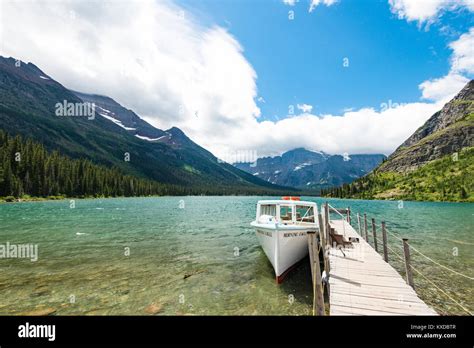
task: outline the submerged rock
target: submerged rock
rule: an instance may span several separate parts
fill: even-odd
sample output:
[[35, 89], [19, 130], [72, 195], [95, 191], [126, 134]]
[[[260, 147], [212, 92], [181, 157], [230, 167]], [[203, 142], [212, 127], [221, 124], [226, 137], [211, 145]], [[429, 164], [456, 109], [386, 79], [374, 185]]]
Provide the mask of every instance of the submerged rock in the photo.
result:
[[184, 274], [183, 279], [186, 279], [194, 275], [204, 272], [206, 270], [194, 270], [190, 272]]
[[48, 295], [52, 292], [50, 290], [46, 289], [38, 289], [34, 291], [30, 296], [34, 298], [35, 297], [39, 297]]
[[163, 305], [159, 303], [155, 302], [153, 302], [145, 308], [145, 312], [148, 314], [156, 314], [162, 311]]

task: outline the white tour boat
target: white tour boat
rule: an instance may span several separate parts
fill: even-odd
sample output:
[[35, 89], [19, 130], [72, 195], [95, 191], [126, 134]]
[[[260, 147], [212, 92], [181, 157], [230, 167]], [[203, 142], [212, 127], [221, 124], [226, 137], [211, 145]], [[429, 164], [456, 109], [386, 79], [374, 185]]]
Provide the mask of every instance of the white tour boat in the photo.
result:
[[264, 251], [274, 268], [277, 282], [281, 283], [289, 271], [301, 260], [308, 254], [308, 242], [307, 231], [319, 231], [318, 211], [316, 203], [312, 202], [300, 201], [298, 197], [282, 197], [282, 200], [264, 200], [258, 201], [257, 205], [256, 220], [251, 222], [251, 226], [255, 227], [257, 237]]

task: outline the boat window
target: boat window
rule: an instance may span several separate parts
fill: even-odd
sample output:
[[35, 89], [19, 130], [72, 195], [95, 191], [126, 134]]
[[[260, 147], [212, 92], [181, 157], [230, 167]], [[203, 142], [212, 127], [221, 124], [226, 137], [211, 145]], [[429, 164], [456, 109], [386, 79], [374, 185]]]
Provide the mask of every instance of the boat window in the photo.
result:
[[280, 205], [280, 219], [283, 221], [292, 221], [292, 207], [290, 206]]
[[276, 217], [276, 205], [261, 205], [260, 211], [260, 215], [268, 215]]
[[315, 223], [314, 208], [313, 206], [305, 206], [297, 205], [296, 208], [296, 221], [299, 222], [304, 222]]

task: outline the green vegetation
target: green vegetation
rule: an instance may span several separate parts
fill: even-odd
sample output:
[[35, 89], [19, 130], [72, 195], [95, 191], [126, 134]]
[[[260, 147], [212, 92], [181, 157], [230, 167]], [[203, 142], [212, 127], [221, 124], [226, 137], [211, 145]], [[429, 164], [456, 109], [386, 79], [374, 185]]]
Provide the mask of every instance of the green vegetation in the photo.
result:
[[156, 181], [129, 175], [124, 175], [122, 171], [116, 167], [110, 168], [95, 164], [87, 159], [72, 159], [59, 153], [58, 151], [48, 152], [42, 144], [35, 142], [30, 139], [25, 140], [20, 136], [12, 137], [0, 129], [0, 197], [5, 197], [1, 200], [8, 202], [15, 201], [19, 198], [26, 200], [36, 200], [41, 197], [51, 199], [61, 199], [65, 197], [107, 197], [130, 196], [167, 195], [187, 195], [204, 194], [208, 195], [237, 194], [282, 194], [287, 193], [270, 190], [265, 190], [260, 187], [236, 186], [223, 186], [219, 185], [191, 187], [179, 185], [164, 184]]
[[449, 155], [429, 163], [413, 171], [402, 174], [391, 172], [384, 172], [376, 171], [351, 183], [335, 188], [323, 189], [320, 195], [324, 196], [344, 198], [408, 200], [474, 202], [474, 147], [464, 148], [458, 155], [456, 159], [455, 155]]

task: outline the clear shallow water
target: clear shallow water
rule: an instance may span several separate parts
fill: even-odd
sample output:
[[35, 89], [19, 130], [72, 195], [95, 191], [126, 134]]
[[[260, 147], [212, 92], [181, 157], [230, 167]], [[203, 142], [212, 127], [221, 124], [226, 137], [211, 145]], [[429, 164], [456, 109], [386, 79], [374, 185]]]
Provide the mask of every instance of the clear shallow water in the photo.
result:
[[[162, 197], [158, 198], [131, 198], [92, 200], [76, 200], [74, 209], [69, 208], [69, 200], [0, 205], [0, 245], [8, 242], [18, 244], [29, 243], [38, 244], [39, 260], [33, 263], [28, 259], [0, 259], [0, 314], [15, 315], [46, 309], [60, 315], [93, 314], [102, 315], [147, 314], [146, 309], [152, 302], [162, 309], [158, 314], [235, 315], [307, 315], [311, 313], [312, 294], [309, 267], [306, 262], [293, 272], [283, 285], [276, 286], [272, 269], [248, 223], [254, 218], [256, 201], [264, 197]], [[354, 213], [365, 212], [376, 220], [385, 219], [389, 230], [410, 239], [411, 244], [437, 261], [469, 276], [474, 276], [474, 204], [404, 202], [404, 209], [398, 209], [398, 202], [350, 200], [329, 200], [334, 207], [350, 207]], [[474, 310], [474, 282], [449, 273], [412, 253], [414, 265], [470, 310]], [[442, 313], [463, 314], [461, 310], [415, 274], [417, 289], [422, 298]], [[401, 243], [389, 235], [389, 245], [401, 253]], [[403, 271], [403, 265], [391, 254], [392, 265]], [[180, 200], [184, 201], [184, 209], [180, 209]], [[321, 199], [310, 199], [322, 203]]]

